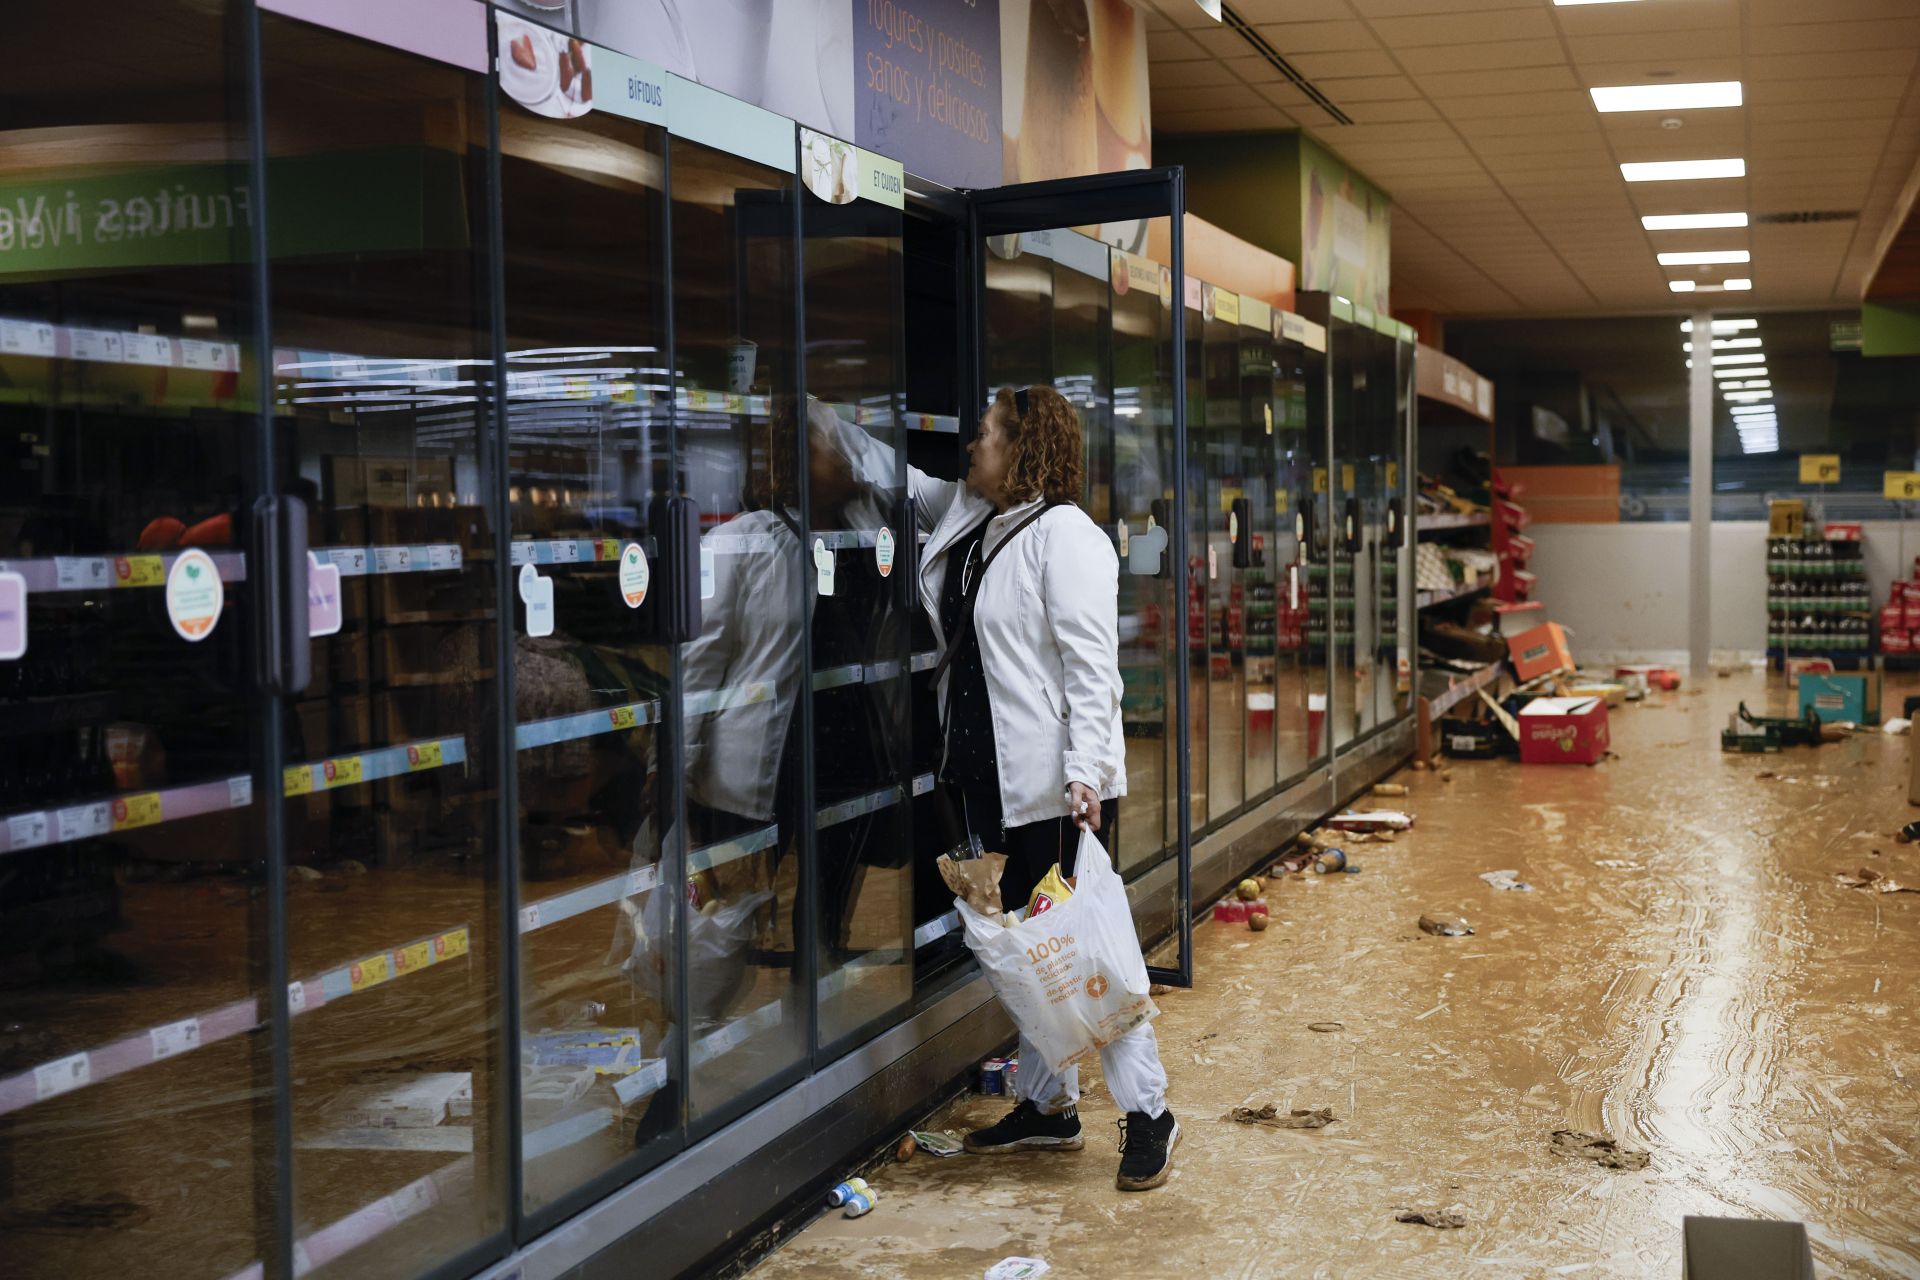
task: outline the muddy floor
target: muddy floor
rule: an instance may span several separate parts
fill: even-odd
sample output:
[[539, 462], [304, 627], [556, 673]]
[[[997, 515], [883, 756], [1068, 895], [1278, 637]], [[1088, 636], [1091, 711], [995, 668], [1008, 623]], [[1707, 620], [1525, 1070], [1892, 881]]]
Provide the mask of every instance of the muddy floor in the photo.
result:
[[[824, 1215], [755, 1271], [759, 1279], [976, 1276], [1008, 1254], [1042, 1258], [1062, 1277], [1678, 1277], [1684, 1214], [1778, 1217], [1806, 1221], [1822, 1277], [1920, 1276], [1920, 1033], [1911, 991], [1920, 966], [1920, 895], [1842, 886], [1865, 867], [1920, 888], [1920, 845], [1897, 845], [1892, 832], [1920, 813], [1906, 805], [1907, 740], [1874, 734], [1771, 756], [1722, 755], [1717, 736], [1737, 701], [1785, 707], [1780, 681], [1743, 674], [1613, 712], [1614, 758], [1590, 768], [1456, 761], [1442, 773], [1403, 771], [1418, 829], [1394, 843], [1352, 846], [1360, 872], [1271, 883], [1274, 924], [1265, 934], [1205, 921], [1196, 931], [1197, 989], [1163, 996], [1158, 1029], [1184, 1137], [1171, 1183], [1152, 1194], [1116, 1193], [1115, 1110], [1091, 1069], [1082, 1114], [1089, 1146], [1081, 1153], [930, 1159], [883, 1168], [875, 1211], [857, 1221]], [[1552, 1148], [1557, 1129], [1592, 1131], [1651, 1154], [1645, 1170], [1610, 1170]], [[1317, 1131], [1281, 1131], [1222, 1120], [1233, 1107], [1271, 1103], [1281, 1109], [1331, 1107], [1337, 1121]], [[999, 1115], [1003, 1101], [972, 1097], [939, 1112], [931, 1126], [959, 1132]], [[1423, 912], [1465, 916], [1474, 936], [1428, 937], [1415, 924]], [[1395, 1211], [1459, 1209], [1466, 1225], [1450, 1230], [1396, 1221]], [[1512, 869], [1533, 891], [1498, 890], [1480, 876]], [[1892, 713], [1920, 682], [1889, 682]]]

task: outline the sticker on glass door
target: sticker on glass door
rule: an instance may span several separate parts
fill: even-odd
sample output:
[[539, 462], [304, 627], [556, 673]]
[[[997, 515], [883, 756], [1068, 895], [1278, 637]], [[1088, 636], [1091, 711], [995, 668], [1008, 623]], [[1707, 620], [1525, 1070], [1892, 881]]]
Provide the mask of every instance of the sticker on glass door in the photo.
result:
[[519, 593], [525, 605], [527, 633], [530, 637], [540, 638], [552, 635], [555, 627], [554, 585], [552, 579], [539, 574], [534, 565], [530, 563], [522, 566], [519, 582]]
[[644, 549], [636, 542], [629, 542], [623, 547], [618, 573], [619, 588], [623, 600], [628, 608], [637, 609], [644, 603], [650, 582], [650, 570]]
[[205, 551], [195, 548], [183, 552], [175, 561], [167, 577], [165, 593], [168, 616], [176, 633], [189, 642], [198, 642], [207, 638], [216, 626], [224, 607], [224, 588], [214, 561]]

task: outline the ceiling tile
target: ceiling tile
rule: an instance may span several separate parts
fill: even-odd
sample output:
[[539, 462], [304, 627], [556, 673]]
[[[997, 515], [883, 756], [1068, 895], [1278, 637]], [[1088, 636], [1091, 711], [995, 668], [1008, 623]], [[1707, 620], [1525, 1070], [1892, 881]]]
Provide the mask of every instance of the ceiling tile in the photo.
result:
[[1409, 73], [1422, 74], [1566, 65], [1566, 51], [1558, 39], [1500, 41], [1484, 44], [1422, 46], [1398, 51], [1399, 62]]
[[1149, 89], [1156, 98], [1169, 90], [1189, 87], [1240, 84], [1240, 79], [1226, 66], [1214, 58], [1199, 61], [1152, 64]]
[[1737, 0], [1659, 0], [1659, 3], [1599, 4], [1555, 8], [1554, 16], [1560, 28], [1570, 36], [1631, 34], [1652, 31], [1673, 31], [1707, 27], [1737, 27], [1740, 20]]
[[1210, 110], [1234, 110], [1267, 104], [1253, 87], [1237, 83], [1232, 85], [1183, 87], [1162, 89], [1156, 84], [1152, 93], [1156, 103], [1165, 102], [1169, 111]]
[[1334, 104], [1343, 106], [1348, 102], [1360, 102], [1415, 98], [1419, 98], [1421, 94], [1412, 81], [1400, 76], [1315, 79], [1315, 84]]
[[1348, 0], [1234, 0], [1233, 7], [1240, 17], [1252, 24], [1330, 20], [1351, 20], [1355, 15]]
[[1257, 86], [1257, 92], [1265, 102], [1287, 109], [1310, 103], [1312, 100], [1308, 94], [1288, 81], [1272, 84], [1262, 84]]
[[[1447, 102], [1448, 114], [1469, 139], [1500, 136], [1570, 134], [1586, 135], [1600, 133], [1599, 119], [1588, 104], [1584, 109], [1579, 109], [1578, 98], [1573, 98], [1574, 110], [1551, 113], [1532, 112], [1513, 115], [1494, 114], [1479, 118], [1461, 115], [1461, 100], [1455, 99]], [[1493, 99], [1497, 102], [1512, 101], [1508, 99]]]
[[1803, 23], [1811, 14], [1830, 22], [1906, 19], [1913, 17], [1913, 0], [1747, 0], [1749, 20], [1756, 26]]
[[1898, 102], [1878, 99], [1870, 103], [1841, 100], [1828, 101], [1817, 99], [1803, 102], [1754, 103], [1750, 100], [1745, 110], [1757, 130], [1783, 123], [1805, 124], [1828, 121], [1847, 121], [1867, 116], [1887, 116], [1893, 113]]
[[1183, 31], [1175, 29], [1161, 32], [1149, 32], [1148, 53], [1150, 62], [1168, 60], [1186, 60], [1208, 58], [1212, 56], [1208, 50]]
[[1688, 57], [1737, 57], [1743, 52], [1738, 26], [1726, 26], [1674, 31], [1652, 31], [1623, 34], [1569, 36], [1566, 43], [1575, 59], [1582, 62], [1625, 62], [1643, 61], [1654, 67], [1676, 66]]
[[1401, 69], [1392, 56], [1382, 49], [1313, 52], [1288, 55], [1288, 61], [1304, 75], [1317, 80], [1330, 78], [1398, 75]]
[[1391, 124], [1407, 122], [1422, 122], [1437, 119], [1438, 113], [1435, 106], [1423, 99], [1350, 102], [1339, 103], [1342, 109], [1359, 124]]
[[1187, 34], [1209, 54], [1216, 57], [1242, 56], [1252, 52], [1252, 48], [1239, 33], [1231, 29], [1216, 25], [1204, 30], [1191, 30]]
[[1522, 127], [1545, 117], [1583, 114], [1592, 118], [1591, 100], [1585, 92], [1577, 89], [1549, 92], [1517, 93], [1489, 96], [1466, 96], [1449, 98], [1439, 104], [1444, 115], [1459, 121], [1478, 119], [1504, 119]]
[[1839, 77], [1910, 76], [1916, 62], [1916, 49], [1912, 46], [1904, 48], [1885, 47], [1869, 50], [1784, 53], [1750, 57], [1746, 59], [1748, 78], [1755, 81], [1797, 79], [1826, 76]]
[[1582, 81], [1588, 86], [1610, 86], [1655, 83], [1665, 80], [1690, 82], [1744, 79], [1746, 60], [1740, 57], [1708, 58], [1690, 57], [1681, 62], [1651, 58], [1623, 61], [1575, 60], [1575, 69]]
[[1331, 21], [1327, 22], [1295, 22], [1255, 25], [1257, 33], [1284, 56], [1291, 58], [1294, 54], [1304, 52], [1379, 48], [1379, 42], [1361, 21]]
[[1487, 41], [1553, 37], [1555, 33], [1549, 7], [1542, 5], [1529, 8], [1413, 17], [1376, 19], [1372, 24], [1381, 39], [1396, 48], [1441, 44], [1465, 44]]
[[1411, 16], [1505, 9], [1534, 8], [1537, 0], [1351, 0], [1354, 9], [1365, 17], [1376, 18]]
[[1900, 76], [1859, 76], [1766, 81], [1746, 85], [1746, 102], [1755, 107], [1792, 103], [1850, 101], [1856, 103], [1877, 99], [1899, 99], [1907, 89], [1907, 78]]
[[1752, 27], [1747, 34], [1747, 48], [1750, 55], [1781, 55], [1833, 51], [1879, 49], [1920, 45], [1920, 18], [1909, 18], [1862, 22], [1798, 22], [1786, 25]]

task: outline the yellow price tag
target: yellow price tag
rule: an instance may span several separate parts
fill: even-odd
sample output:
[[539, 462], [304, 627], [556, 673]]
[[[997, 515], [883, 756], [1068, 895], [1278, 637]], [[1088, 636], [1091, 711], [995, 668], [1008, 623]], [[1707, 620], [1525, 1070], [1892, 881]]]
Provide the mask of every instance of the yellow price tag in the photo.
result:
[[385, 982], [391, 977], [391, 966], [389, 955], [383, 954], [369, 957], [350, 966], [350, 980], [351, 990], [355, 993]]
[[1802, 484], [1829, 484], [1839, 482], [1841, 474], [1841, 458], [1837, 455], [1801, 455], [1799, 459], [1799, 479]]
[[1386, 486], [1390, 490], [1397, 490], [1399, 486], [1399, 470], [1397, 462], [1388, 461], [1385, 465]]
[[1317, 467], [1313, 469], [1313, 491], [1317, 494], [1328, 493], [1329, 469]]
[[1276, 490], [1274, 508], [1276, 514], [1284, 514], [1289, 510], [1290, 502], [1289, 492], [1285, 489]]
[[1904, 471], [1886, 471], [1883, 478], [1885, 499], [1903, 501], [1920, 499], [1920, 472]]
[[440, 767], [443, 763], [442, 743], [438, 741], [410, 745], [407, 752], [409, 771], [417, 771]]
[[426, 967], [434, 962], [434, 943], [430, 940], [415, 943], [401, 949], [395, 953], [396, 966], [399, 973], [403, 974]]
[[286, 768], [283, 776], [285, 796], [291, 797], [308, 794], [313, 791], [313, 776], [312, 767], [307, 765]]
[[439, 960], [445, 960], [466, 954], [468, 950], [468, 932], [463, 928], [439, 936], [434, 941], [434, 947]]
[[115, 562], [115, 585], [121, 587], [157, 587], [165, 581], [164, 561], [157, 555], [137, 555], [117, 558]]
[[1343, 492], [1350, 494], [1357, 490], [1357, 482], [1356, 469], [1354, 464], [1349, 463], [1342, 466], [1341, 477]]
[[352, 785], [361, 782], [363, 778], [363, 758], [357, 755], [332, 759], [324, 762], [325, 785], [330, 788]]
[[612, 728], [616, 730], [624, 730], [636, 727], [636, 715], [633, 706], [623, 706], [610, 709], [610, 720]]
[[156, 792], [145, 792], [119, 798], [113, 801], [111, 808], [113, 831], [119, 831], [156, 824], [163, 820], [161, 795]]
[[1265, 434], [1272, 435], [1274, 430], [1274, 416], [1271, 402], [1263, 404], [1263, 411], [1265, 427]]

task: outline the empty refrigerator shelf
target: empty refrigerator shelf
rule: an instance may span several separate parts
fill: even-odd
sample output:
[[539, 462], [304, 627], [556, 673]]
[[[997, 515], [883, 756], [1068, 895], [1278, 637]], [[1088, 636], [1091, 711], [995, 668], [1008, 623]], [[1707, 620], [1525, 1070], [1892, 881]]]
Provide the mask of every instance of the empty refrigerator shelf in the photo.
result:
[[74, 361], [232, 373], [240, 369], [240, 348], [234, 343], [170, 337], [124, 330], [104, 330], [26, 320], [0, 319], [0, 355], [66, 359]]
[[[72, 842], [187, 818], [250, 806], [252, 799], [252, 776], [236, 775], [220, 780], [125, 794], [85, 803], [6, 816], [0, 828], [0, 853]], [[291, 766], [284, 771], [283, 790], [288, 798], [466, 762], [464, 736], [424, 740]]]
[[[296, 1275], [306, 1274], [379, 1237], [392, 1228], [440, 1203], [443, 1198], [457, 1201], [463, 1193], [456, 1185], [472, 1178], [472, 1158], [468, 1155], [370, 1202], [351, 1213], [294, 1241], [294, 1263]], [[229, 1276], [226, 1280], [264, 1280], [267, 1271], [257, 1260]]]
[[515, 540], [510, 545], [510, 563], [515, 566], [530, 564], [542, 565], [613, 562], [619, 560], [624, 543], [622, 539], [560, 539], [556, 540]]
[[914, 945], [917, 950], [961, 928], [961, 921], [956, 909], [918, 927], [914, 935]]
[[[256, 997], [249, 997], [196, 1016], [162, 1024], [81, 1053], [65, 1056], [0, 1080], [0, 1115], [256, 1029], [264, 1019]], [[289, 1014], [298, 1016], [357, 993], [469, 953], [469, 927], [463, 926], [427, 935], [397, 947], [363, 957], [313, 977], [288, 984]]]
[[1467, 514], [1442, 512], [1419, 515], [1416, 528], [1419, 534], [1489, 525], [1491, 517], [1486, 511]]
[[655, 699], [618, 705], [593, 711], [560, 716], [517, 724], [515, 731], [515, 745], [517, 750], [526, 750], [639, 727], [658, 721], [661, 714], [661, 703]]
[[905, 670], [918, 672], [930, 669], [937, 664], [937, 654], [929, 653], [914, 654], [906, 666], [897, 661], [862, 664], [853, 664], [823, 669], [812, 676], [812, 689], [819, 691], [859, 683], [875, 684], [896, 678]]
[[[107, 556], [53, 556], [0, 562], [0, 572], [18, 573], [25, 579], [27, 590], [37, 594], [163, 587], [180, 552], [176, 552], [138, 552]], [[311, 554], [320, 561], [338, 566], [343, 577], [460, 570], [466, 563], [462, 547], [456, 544], [393, 544], [311, 548]], [[208, 551], [224, 583], [242, 582], [248, 578], [245, 553], [228, 550]]]

